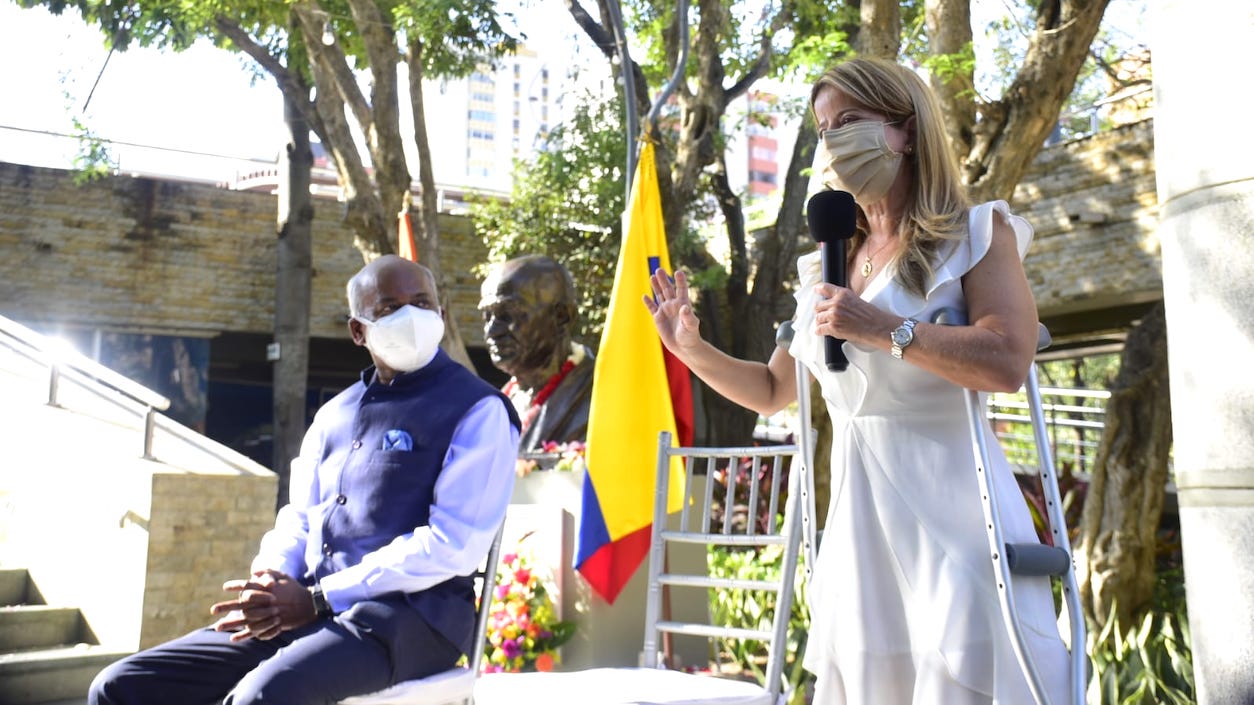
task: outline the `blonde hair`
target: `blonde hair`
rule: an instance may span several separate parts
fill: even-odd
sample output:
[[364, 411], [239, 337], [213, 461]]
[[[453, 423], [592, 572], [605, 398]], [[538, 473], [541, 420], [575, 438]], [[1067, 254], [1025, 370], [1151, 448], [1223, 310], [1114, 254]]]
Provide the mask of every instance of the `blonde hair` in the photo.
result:
[[[810, 99], [811, 111], [818, 93], [825, 87], [835, 88], [869, 109], [886, 115], [889, 123], [916, 117], [916, 132], [913, 158], [905, 158], [902, 168], [914, 169], [913, 192], [898, 229], [903, 248], [897, 259], [897, 280], [913, 293], [925, 298], [941, 242], [963, 238], [967, 232], [967, 215], [970, 203], [944, 129], [939, 107], [931, 90], [915, 72], [893, 62], [872, 58], [854, 58], [840, 64], [824, 73], [812, 87]], [[859, 207], [857, 245], [867, 236], [864, 215]]]

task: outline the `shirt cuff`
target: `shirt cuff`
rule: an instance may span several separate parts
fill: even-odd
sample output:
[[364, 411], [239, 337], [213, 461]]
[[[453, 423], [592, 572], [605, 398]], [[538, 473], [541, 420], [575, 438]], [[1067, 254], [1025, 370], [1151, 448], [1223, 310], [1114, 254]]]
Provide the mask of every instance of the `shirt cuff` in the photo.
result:
[[356, 603], [367, 599], [368, 595], [366, 587], [360, 581], [344, 573], [352, 571], [341, 571], [323, 577], [317, 582], [321, 587], [325, 598], [337, 614], [346, 611]]

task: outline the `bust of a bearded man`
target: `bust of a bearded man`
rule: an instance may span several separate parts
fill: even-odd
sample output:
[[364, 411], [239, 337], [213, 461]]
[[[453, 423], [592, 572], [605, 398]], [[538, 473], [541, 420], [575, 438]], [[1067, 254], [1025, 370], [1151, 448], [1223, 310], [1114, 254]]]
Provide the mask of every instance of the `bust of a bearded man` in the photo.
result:
[[520, 451], [540, 451], [544, 442], [566, 443], [586, 440], [594, 365], [592, 351], [571, 339], [571, 328], [576, 319], [577, 311], [573, 281], [568, 271], [555, 260], [543, 255], [527, 255], [503, 262], [482, 284], [479, 308], [483, 316], [485, 341], [494, 366], [512, 376], [502, 390], [512, 401], [522, 420]]

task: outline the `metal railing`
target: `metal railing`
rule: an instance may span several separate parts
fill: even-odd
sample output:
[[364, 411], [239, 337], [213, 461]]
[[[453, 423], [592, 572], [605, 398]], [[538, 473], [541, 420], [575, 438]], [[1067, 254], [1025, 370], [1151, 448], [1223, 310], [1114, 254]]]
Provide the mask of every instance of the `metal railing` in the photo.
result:
[[0, 316], [0, 345], [10, 349], [35, 363], [46, 366], [48, 370], [48, 393], [47, 402], [49, 406], [60, 407], [61, 384], [64, 378], [75, 383], [82, 388], [133, 413], [142, 414], [144, 421], [142, 458], [153, 460], [152, 450], [158, 412], [169, 408], [170, 400], [81, 354], [65, 343], [42, 335], [4, 316]]
[[[1078, 478], [1087, 479], [1095, 460], [1105, 424], [1106, 403], [1110, 396], [1109, 391], [1101, 390], [1042, 387], [1040, 391], [1048, 441], [1059, 473], [1069, 471]], [[1037, 457], [1033, 432], [1025, 394], [1022, 390], [1014, 394], [994, 394], [989, 397], [988, 414], [995, 434], [1011, 463], [1024, 468], [1024, 472], [1034, 475]]]

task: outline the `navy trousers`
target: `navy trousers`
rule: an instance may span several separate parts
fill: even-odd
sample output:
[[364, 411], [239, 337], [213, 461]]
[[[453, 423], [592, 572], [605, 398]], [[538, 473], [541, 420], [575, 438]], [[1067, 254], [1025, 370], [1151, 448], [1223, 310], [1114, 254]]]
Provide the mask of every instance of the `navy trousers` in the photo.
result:
[[100, 671], [88, 693], [88, 705], [330, 705], [346, 697], [373, 692], [402, 681], [428, 676], [451, 668], [461, 656], [459, 649], [434, 630], [402, 597], [360, 602], [333, 619], [323, 619], [266, 641], [250, 639], [237, 643], [229, 642], [229, 634], [203, 629], [123, 659]]

